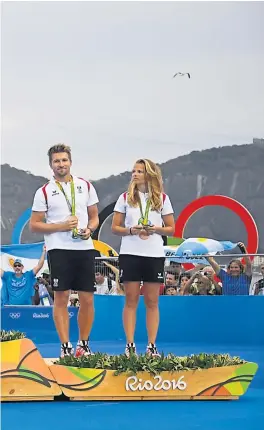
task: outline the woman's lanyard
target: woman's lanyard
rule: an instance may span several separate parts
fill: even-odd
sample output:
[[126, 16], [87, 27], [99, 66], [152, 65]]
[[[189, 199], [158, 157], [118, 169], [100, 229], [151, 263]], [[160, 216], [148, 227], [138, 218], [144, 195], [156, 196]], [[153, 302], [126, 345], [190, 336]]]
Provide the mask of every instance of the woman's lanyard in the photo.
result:
[[146, 226], [151, 224], [149, 220], [148, 219], [151, 203], [150, 199], [147, 200], [146, 205], [145, 212], [143, 215], [143, 210], [142, 206], [141, 199], [139, 201], [139, 205], [141, 216], [139, 220], [138, 219], [138, 224], [141, 225]]

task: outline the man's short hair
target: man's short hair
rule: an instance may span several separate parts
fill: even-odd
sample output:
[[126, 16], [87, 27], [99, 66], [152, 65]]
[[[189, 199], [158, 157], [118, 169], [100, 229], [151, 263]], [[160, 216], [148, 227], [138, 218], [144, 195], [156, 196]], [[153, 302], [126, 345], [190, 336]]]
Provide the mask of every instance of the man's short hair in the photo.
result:
[[71, 154], [71, 148], [68, 146], [64, 144], [57, 144], [53, 146], [48, 150], [49, 163], [51, 164], [52, 160], [52, 155], [58, 153], [67, 153], [69, 157], [70, 161], [72, 161]]
[[104, 275], [104, 270], [105, 266], [101, 265], [103, 264], [98, 263], [96, 264], [95, 265], [95, 273], [99, 273], [103, 275]]
[[175, 262], [177, 261], [170, 260], [169, 263], [171, 266], [181, 266], [183, 265], [179, 262]]
[[165, 294], [167, 290], [168, 291], [170, 289], [175, 289], [173, 290], [177, 291], [177, 287], [175, 286], [165, 286], [165, 292], [164, 290]]
[[167, 273], [166, 271], [166, 276], [169, 275], [170, 275], [174, 276], [175, 280], [178, 280], [179, 279], [179, 275], [178, 274], [174, 272], [168, 271]]

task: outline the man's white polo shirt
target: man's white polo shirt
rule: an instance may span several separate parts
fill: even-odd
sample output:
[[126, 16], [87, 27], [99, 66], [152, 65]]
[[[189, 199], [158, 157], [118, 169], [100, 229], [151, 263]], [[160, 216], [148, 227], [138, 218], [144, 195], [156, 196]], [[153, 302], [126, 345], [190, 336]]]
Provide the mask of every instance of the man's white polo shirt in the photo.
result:
[[[58, 223], [65, 222], [71, 213], [64, 195], [63, 194], [56, 183], [54, 177], [46, 184], [37, 190], [33, 201], [32, 211], [37, 212], [46, 212], [46, 223]], [[78, 219], [78, 228], [86, 228], [88, 224], [88, 214], [87, 209], [88, 207], [98, 203], [98, 199], [96, 191], [92, 184], [80, 178], [73, 176], [73, 178], [75, 193], [76, 215]], [[77, 239], [72, 239], [72, 231], [67, 232], [57, 232], [44, 235], [47, 251], [54, 249], [83, 250], [94, 249], [93, 243], [91, 237], [87, 240]], [[60, 182], [71, 204], [71, 183]]]

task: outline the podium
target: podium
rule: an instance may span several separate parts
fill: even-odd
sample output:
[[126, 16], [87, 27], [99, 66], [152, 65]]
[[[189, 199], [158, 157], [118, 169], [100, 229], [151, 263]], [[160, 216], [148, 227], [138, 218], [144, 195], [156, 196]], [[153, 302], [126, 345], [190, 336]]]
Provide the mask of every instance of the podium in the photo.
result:
[[133, 374], [124, 372], [116, 376], [115, 370], [80, 367], [83, 361], [75, 359], [75, 365], [58, 364], [58, 360], [52, 359], [43, 359], [39, 351], [30, 339], [23, 339], [1, 342], [1, 401], [53, 400], [64, 393], [65, 399], [90, 401], [133, 400], [225, 400], [237, 399], [246, 392], [258, 368], [258, 364], [251, 362], [245, 362], [238, 364], [210, 368], [182, 370], [170, 372], [166, 371], [155, 374], [140, 371]]

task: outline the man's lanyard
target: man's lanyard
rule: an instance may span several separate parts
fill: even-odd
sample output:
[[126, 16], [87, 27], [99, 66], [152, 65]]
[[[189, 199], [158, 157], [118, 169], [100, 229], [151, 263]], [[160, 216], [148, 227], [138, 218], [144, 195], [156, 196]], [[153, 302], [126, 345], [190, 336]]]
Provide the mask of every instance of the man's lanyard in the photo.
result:
[[70, 202], [68, 197], [63, 188], [60, 182], [56, 181], [55, 181], [58, 187], [64, 196], [67, 204], [72, 216], [75, 216], [76, 210], [75, 195], [75, 191], [73, 179], [72, 178], [70, 182], [71, 192], [71, 202]]
[[148, 219], [151, 203], [150, 199], [147, 200], [146, 205], [145, 213], [143, 213], [142, 203], [141, 202], [141, 198], [139, 201], [139, 205], [141, 216], [141, 217], [138, 222], [138, 224], [145, 225], [145, 226], [149, 224], [149, 220]]

